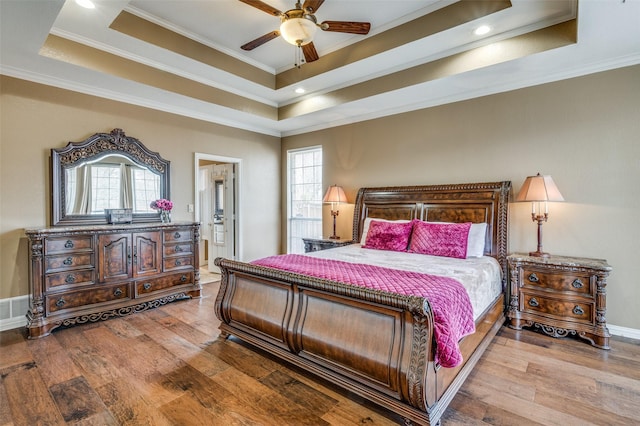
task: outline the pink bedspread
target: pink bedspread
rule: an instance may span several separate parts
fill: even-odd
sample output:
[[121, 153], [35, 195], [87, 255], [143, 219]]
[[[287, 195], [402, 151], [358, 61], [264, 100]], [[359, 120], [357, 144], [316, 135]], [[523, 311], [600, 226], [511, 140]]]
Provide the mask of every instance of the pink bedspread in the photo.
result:
[[424, 297], [430, 302], [434, 318], [434, 334], [436, 342], [436, 362], [445, 367], [455, 367], [463, 361], [458, 344], [461, 338], [475, 331], [471, 301], [465, 289], [459, 282], [451, 278], [362, 264], [317, 258], [300, 255], [279, 255], [256, 260], [253, 264], [274, 268], [340, 282], [398, 294]]

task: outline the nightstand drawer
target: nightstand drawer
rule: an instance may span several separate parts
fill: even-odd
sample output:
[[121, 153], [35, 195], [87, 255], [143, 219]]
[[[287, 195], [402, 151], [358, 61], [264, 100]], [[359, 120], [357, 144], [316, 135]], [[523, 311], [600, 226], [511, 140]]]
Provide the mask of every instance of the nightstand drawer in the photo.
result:
[[554, 291], [572, 292], [582, 295], [593, 295], [591, 280], [591, 274], [570, 272], [568, 273], [556, 272], [540, 268], [524, 267], [521, 273], [522, 285], [525, 287], [534, 287], [540, 289], [546, 289]]
[[586, 302], [562, 299], [556, 299], [526, 292], [522, 292], [519, 298], [521, 302], [520, 310], [525, 313], [540, 314], [546, 317], [551, 317], [559, 320], [592, 324], [594, 323], [594, 316], [595, 304]]

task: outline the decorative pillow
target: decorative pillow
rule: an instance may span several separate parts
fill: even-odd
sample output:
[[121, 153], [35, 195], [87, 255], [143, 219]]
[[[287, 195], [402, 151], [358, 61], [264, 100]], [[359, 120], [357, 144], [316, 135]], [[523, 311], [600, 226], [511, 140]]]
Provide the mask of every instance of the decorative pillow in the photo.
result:
[[409, 243], [409, 239], [411, 235], [413, 225], [412, 221], [403, 223], [372, 220], [370, 223], [365, 243], [362, 247], [371, 249], [395, 251], [406, 251]]
[[416, 221], [414, 224], [409, 252], [462, 259], [466, 258], [467, 252], [468, 235], [471, 226], [471, 222], [463, 223], [443, 223]]
[[480, 257], [484, 256], [485, 240], [486, 235], [487, 223], [472, 223], [470, 229], [468, 238], [467, 249], [467, 258], [474, 257]]
[[361, 243], [364, 247], [368, 233], [371, 221], [375, 220], [376, 221], [382, 222], [399, 223], [408, 223], [412, 221], [410, 220], [390, 220], [368, 217], [364, 220], [363, 226], [363, 230], [361, 238]]

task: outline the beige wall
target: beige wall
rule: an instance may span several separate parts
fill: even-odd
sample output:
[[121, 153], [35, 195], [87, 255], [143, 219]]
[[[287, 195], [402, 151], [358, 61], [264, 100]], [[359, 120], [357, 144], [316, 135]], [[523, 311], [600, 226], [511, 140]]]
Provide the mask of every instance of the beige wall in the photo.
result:
[[[323, 145], [324, 185], [341, 184], [353, 202], [358, 188], [364, 186], [428, 184], [511, 180], [516, 194], [526, 176], [538, 173], [551, 175], [567, 202], [551, 204], [549, 221], [544, 225], [544, 249], [554, 254], [607, 259], [613, 268], [607, 289], [607, 320], [611, 324], [640, 330], [640, 282], [640, 263], [637, 257], [640, 252], [640, 189], [640, 65], [554, 83], [301, 135], [284, 138], [282, 144], [282, 164], [285, 168], [287, 149], [318, 145]], [[536, 225], [530, 220], [530, 204], [517, 203], [510, 206], [510, 252], [534, 251], [536, 247]], [[342, 239], [351, 236], [352, 207], [341, 211], [338, 228]], [[325, 216], [325, 234], [329, 234], [330, 217]]]
[[[175, 204], [172, 216], [174, 220], [194, 220], [194, 213], [187, 213], [187, 204], [194, 204], [194, 152], [241, 159], [241, 245], [244, 260], [275, 254], [280, 246], [280, 202], [279, 197], [280, 139], [191, 119], [41, 85], [3, 76], [0, 81], [0, 271], [0, 299], [28, 294], [28, 250], [23, 228], [50, 225], [50, 149], [64, 147], [68, 141], [80, 141], [97, 132], [108, 132], [115, 128], [122, 128], [127, 135], [138, 138], [152, 151], [156, 151], [171, 162], [171, 197]], [[260, 235], [260, 244], [255, 243], [255, 235]]]

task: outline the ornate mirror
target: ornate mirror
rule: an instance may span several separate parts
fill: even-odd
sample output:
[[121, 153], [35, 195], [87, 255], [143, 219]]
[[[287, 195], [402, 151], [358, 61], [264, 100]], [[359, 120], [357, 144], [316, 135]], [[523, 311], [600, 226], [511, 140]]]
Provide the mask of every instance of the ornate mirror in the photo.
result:
[[108, 133], [97, 133], [82, 142], [69, 142], [66, 147], [52, 150], [51, 154], [52, 168], [52, 226], [100, 224], [108, 224], [105, 209], [131, 209], [133, 223], [160, 222], [159, 212], [151, 208], [151, 201], [163, 198], [170, 199], [170, 162], [162, 158], [158, 153], [150, 151], [138, 140], [132, 137], [127, 137], [121, 129], [115, 129]]

